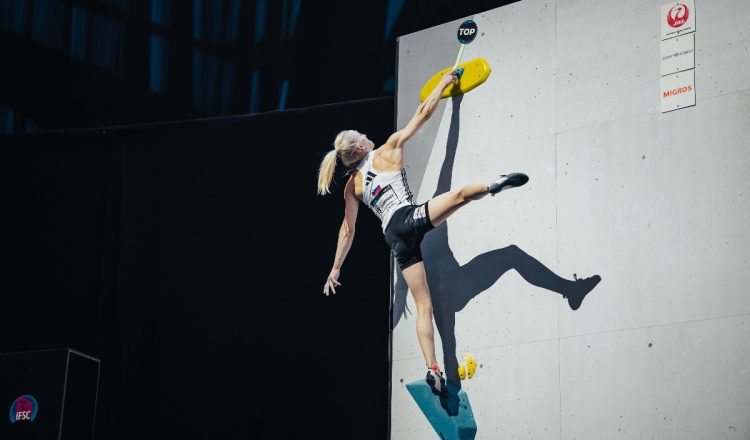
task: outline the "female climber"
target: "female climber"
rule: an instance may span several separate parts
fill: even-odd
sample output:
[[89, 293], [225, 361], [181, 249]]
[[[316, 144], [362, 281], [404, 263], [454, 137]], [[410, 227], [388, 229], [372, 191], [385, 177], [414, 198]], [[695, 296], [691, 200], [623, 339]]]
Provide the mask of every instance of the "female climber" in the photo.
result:
[[381, 221], [386, 241], [391, 248], [414, 299], [417, 313], [416, 328], [418, 341], [428, 368], [426, 382], [439, 394], [445, 389], [445, 379], [435, 356], [432, 303], [419, 244], [427, 232], [445, 222], [448, 217], [469, 202], [507, 189], [524, 185], [529, 177], [522, 173], [503, 175], [489, 183], [475, 183], [439, 195], [421, 205], [416, 204], [408, 185], [402, 159], [404, 145], [434, 113], [445, 88], [456, 83], [459, 73], [455, 71], [444, 75], [433, 91], [418, 107], [414, 115], [405, 127], [391, 135], [381, 147], [375, 148], [374, 143], [364, 135], [354, 130], [344, 130], [336, 136], [333, 149], [322, 160], [318, 177], [318, 194], [329, 194], [337, 157], [348, 167], [353, 167], [344, 190], [345, 212], [338, 239], [334, 262], [323, 288], [324, 294], [335, 293], [341, 268], [353, 241], [359, 201], [369, 207]]

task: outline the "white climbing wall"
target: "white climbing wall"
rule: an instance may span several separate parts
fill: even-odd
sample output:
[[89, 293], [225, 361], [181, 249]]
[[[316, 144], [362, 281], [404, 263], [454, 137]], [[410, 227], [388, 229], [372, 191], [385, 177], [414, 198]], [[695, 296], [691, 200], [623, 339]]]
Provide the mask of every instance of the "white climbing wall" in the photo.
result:
[[[405, 164], [412, 189], [421, 203], [437, 192], [519, 170], [531, 176], [528, 185], [469, 204], [424, 238], [423, 249], [434, 305], [438, 359], [455, 376], [456, 357], [470, 351], [481, 365], [475, 378], [461, 383], [470, 398], [478, 428], [477, 439], [750, 439], [750, 131], [750, 4], [745, 0], [696, 1], [695, 62], [696, 106], [662, 114], [660, 108], [660, 14], [662, 2], [650, 0], [526, 0], [473, 16], [480, 34], [466, 49], [462, 59], [485, 58], [493, 69], [487, 82], [458, 101], [444, 100], [435, 115], [406, 146]], [[433, 439], [437, 436], [403, 385], [424, 376], [425, 366], [416, 338], [414, 304], [396, 276], [392, 344], [391, 436], [395, 440]], [[421, 85], [437, 71], [453, 64], [459, 46], [455, 33], [462, 19], [399, 38], [398, 54], [397, 125], [403, 127], [416, 109]], [[564, 290], [575, 273], [580, 279], [598, 274], [603, 280], [574, 312], [556, 290]]]

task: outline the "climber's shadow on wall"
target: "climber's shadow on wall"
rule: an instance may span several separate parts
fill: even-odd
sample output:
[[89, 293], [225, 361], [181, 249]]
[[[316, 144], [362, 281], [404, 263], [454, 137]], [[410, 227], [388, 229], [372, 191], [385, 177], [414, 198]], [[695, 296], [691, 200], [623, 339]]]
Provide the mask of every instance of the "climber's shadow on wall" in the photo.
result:
[[[515, 245], [493, 250], [479, 255], [464, 265], [459, 264], [448, 244], [448, 222], [427, 233], [422, 244], [426, 274], [431, 295], [436, 326], [442, 340], [444, 357], [443, 361], [446, 378], [460, 387], [461, 382], [458, 376], [458, 361], [456, 357], [455, 315], [463, 309], [470, 300], [490, 287], [507, 271], [514, 269], [529, 283], [566, 297], [572, 309], [577, 309], [586, 294], [602, 279], [598, 276], [585, 279], [567, 280], [557, 275], [537, 260]], [[463, 96], [453, 97], [453, 106], [445, 158], [441, 168], [434, 197], [451, 189], [451, 179], [458, 142], [460, 105]], [[406, 299], [408, 286], [398, 270], [397, 280], [394, 293], [393, 316], [393, 329], [406, 310]]]

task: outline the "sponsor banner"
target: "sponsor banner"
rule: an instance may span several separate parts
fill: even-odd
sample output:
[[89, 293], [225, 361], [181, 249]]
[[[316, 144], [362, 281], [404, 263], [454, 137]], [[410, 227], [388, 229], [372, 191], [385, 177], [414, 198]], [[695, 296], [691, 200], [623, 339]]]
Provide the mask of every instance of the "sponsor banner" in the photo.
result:
[[660, 19], [661, 23], [661, 39], [663, 40], [695, 32], [695, 4], [694, 0], [681, 0], [681, 1], [669, 3], [662, 6]]
[[661, 111], [663, 113], [691, 106], [695, 106], [696, 102], [695, 93], [695, 69], [661, 77]]
[[677, 37], [662, 41], [661, 46], [661, 76], [668, 75], [696, 68], [695, 67], [695, 34], [688, 34], [688, 35]]

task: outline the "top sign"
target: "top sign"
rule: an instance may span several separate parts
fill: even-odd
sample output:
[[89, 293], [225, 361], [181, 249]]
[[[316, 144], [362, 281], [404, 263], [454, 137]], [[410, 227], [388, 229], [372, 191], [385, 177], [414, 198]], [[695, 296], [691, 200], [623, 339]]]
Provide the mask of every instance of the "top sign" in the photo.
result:
[[472, 42], [475, 38], [477, 34], [478, 28], [476, 24], [473, 20], [465, 20], [460, 26], [458, 30], [457, 35], [458, 39], [461, 44], [468, 44]]
[[695, 0], [682, 0], [663, 5], [661, 9], [661, 40], [663, 40], [695, 32]]

